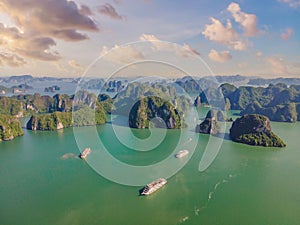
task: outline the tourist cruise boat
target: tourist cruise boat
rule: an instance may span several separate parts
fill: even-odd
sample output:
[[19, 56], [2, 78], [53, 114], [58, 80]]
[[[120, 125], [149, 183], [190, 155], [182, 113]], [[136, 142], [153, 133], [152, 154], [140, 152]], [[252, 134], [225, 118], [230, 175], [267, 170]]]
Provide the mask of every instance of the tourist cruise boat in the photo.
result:
[[87, 156], [88, 155], [90, 154], [91, 150], [90, 148], [85, 148], [87, 149], [84, 149], [81, 153], [79, 157], [82, 159], [85, 159]]
[[142, 195], [149, 195], [153, 193], [162, 187], [167, 183], [167, 180], [163, 178], [160, 178], [146, 185], [143, 190], [141, 194]]
[[188, 153], [189, 155], [189, 151], [187, 150], [182, 150], [178, 152], [175, 156], [177, 158], [181, 158], [187, 155]]

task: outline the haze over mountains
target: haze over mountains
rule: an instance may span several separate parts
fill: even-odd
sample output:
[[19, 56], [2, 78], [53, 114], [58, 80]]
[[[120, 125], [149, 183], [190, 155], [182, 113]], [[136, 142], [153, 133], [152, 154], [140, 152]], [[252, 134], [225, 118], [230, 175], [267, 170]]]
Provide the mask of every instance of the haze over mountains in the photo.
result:
[[[288, 78], [284, 77], [270, 78], [264, 78], [257, 76], [230, 75], [226, 76], [221, 76], [217, 75], [215, 76], [202, 76], [204, 77], [197, 76], [193, 76], [193, 79], [199, 81], [209, 80], [214, 81], [220, 83], [231, 83], [237, 85], [253, 85], [258, 86], [271, 84], [284, 83], [288, 85], [296, 84], [296, 85], [300, 84], [300, 78]], [[35, 77], [31, 75], [16, 75], [18, 76], [13, 75], [8, 77], [0, 77], [0, 84], [4, 86], [9, 83], [18, 83], [41, 82], [46, 82], [44, 81], [52, 82], [59, 81], [63, 82], [67, 82], [78, 83], [81, 79], [86, 80], [105, 80], [101, 77], [97, 78], [93, 77], [94, 78], [75, 78], [53, 77], [44, 76], [42, 77]], [[192, 78], [188, 76], [182, 78], [176, 79], [179, 80], [186, 81], [186, 80]], [[134, 77], [130, 79], [135, 79]], [[116, 79], [118, 78], [113, 78]], [[125, 78], [120, 78], [123, 79]]]

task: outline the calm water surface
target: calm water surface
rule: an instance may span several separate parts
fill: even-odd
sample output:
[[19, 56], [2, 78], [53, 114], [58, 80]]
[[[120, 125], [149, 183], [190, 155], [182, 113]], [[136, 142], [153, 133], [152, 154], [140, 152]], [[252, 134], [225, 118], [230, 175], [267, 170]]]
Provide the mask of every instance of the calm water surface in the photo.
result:
[[[146, 197], [140, 197], [138, 192], [141, 187], [135, 187], [120, 185], [110, 181], [97, 174], [88, 164], [77, 157], [79, 152], [72, 129], [50, 132], [34, 132], [25, 130], [25, 135], [10, 142], [0, 142], [0, 225], [44, 224], [59, 225], [73, 224], [138, 225], [168, 224], [243, 225], [256, 225], [260, 224], [269, 225], [292, 225], [299, 224], [300, 218], [300, 149], [300, 140], [299, 136], [300, 124], [272, 123], [273, 130], [287, 143], [287, 147], [283, 149], [277, 149], [248, 146], [224, 140], [217, 158], [209, 168], [203, 172], [198, 171], [199, 162], [202, 156], [209, 136], [199, 134], [199, 143], [191, 159], [182, 170], [168, 180], [168, 184], [153, 195]], [[157, 150], [144, 153], [132, 151], [115, 140], [110, 124], [97, 127], [99, 135], [103, 137], [106, 145], [111, 147], [111, 154], [122, 161], [138, 165], [150, 164], [163, 159], [171, 153], [166, 146], [176, 145], [178, 134], [174, 131], [169, 131], [162, 145]], [[87, 135], [91, 131], [92, 127], [81, 127], [81, 131]], [[148, 135], [143, 131], [135, 131], [137, 136]]]

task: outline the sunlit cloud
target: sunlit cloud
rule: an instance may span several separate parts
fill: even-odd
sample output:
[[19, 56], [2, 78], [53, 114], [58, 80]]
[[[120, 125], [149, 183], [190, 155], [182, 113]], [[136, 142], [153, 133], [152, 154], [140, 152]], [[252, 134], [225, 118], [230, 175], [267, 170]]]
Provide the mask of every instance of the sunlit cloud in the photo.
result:
[[252, 14], [248, 14], [244, 12], [242, 12], [240, 7], [239, 4], [235, 3], [231, 3], [228, 7], [227, 9], [232, 15], [235, 21], [241, 25], [244, 31], [244, 35], [248, 37], [251, 37], [256, 35], [260, 32], [259, 31], [257, 28], [257, 19], [256, 15]]
[[155, 35], [149, 34], [142, 34], [139, 39], [142, 41], [147, 41], [151, 43], [153, 47], [154, 50], [159, 51], [172, 51], [177, 55], [185, 58], [199, 56], [200, 54], [197, 50], [193, 48], [189, 45], [187, 44], [183, 44], [183, 46], [181, 46], [177, 44], [169, 42], [162, 41], [158, 39]]
[[277, 0], [280, 2], [288, 4], [290, 7], [295, 9], [296, 8], [299, 6], [300, 6], [300, 0]]
[[90, 8], [91, 7], [89, 7], [86, 5], [81, 5], [79, 11], [79, 13], [85, 16], [90, 16], [94, 14]]
[[120, 15], [112, 5], [108, 3], [105, 3], [105, 4], [98, 7], [98, 12], [101, 14], [108, 16], [113, 19], [120, 20], [124, 19], [125, 17]]
[[58, 61], [61, 57], [58, 51], [53, 49], [56, 45], [56, 39], [70, 42], [86, 40], [89, 37], [82, 31], [91, 32], [98, 32], [99, 30], [96, 24], [90, 16], [89, 7], [82, 5], [80, 9], [74, 1], [60, 0], [47, 1], [33, 0], [21, 1], [17, 0], [0, 0], [0, 12], [7, 15], [16, 26], [8, 26], [0, 22], [0, 49], [7, 55], [14, 55], [14, 61], [20, 62], [7, 65], [13, 65], [25, 62], [28, 59], [35, 59], [45, 61]]
[[212, 17], [209, 19], [211, 20], [211, 24], [207, 24], [204, 29], [202, 33], [202, 34], [205, 38], [209, 40], [226, 46], [235, 50], [239, 50], [242, 51], [247, 49], [247, 47], [246, 43], [242, 41], [238, 34], [233, 28], [231, 23], [228, 19], [225, 27], [219, 20], [218, 20]]
[[275, 74], [288, 74], [287, 66], [286, 66], [284, 58], [281, 56], [271, 56], [266, 58], [266, 61], [270, 66], [271, 71]]
[[102, 50], [100, 54], [100, 55], [103, 59], [121, 64], [125, 64], [129, 63], [133, 61], [142, 60], [145, 58], [142, 52], [139, 50], [129, 45], [125, 46], [120, 46], [116, 45], [111, 49], [110, 50], [107, 46], [103, 46]]
[[257, 51], [256, 54], [257, 57], [261, 57], [262, 56], [262, 52], [261, 51]]
[[212, 49], [208, 55], [209, 58], [214, 61], [218, 62], [223, 63], [227, 61], [232, 59], [232, 56], [229, 51], [223, 51], [219, 52], [213, 49]]
[[281, 39], [286, 40], [290, 39], [294, 32], [293, 29], [289, 28], [288, 28], [283, 32], [281, 34]]
[[83, 66], [79, 64], [76, 60], [72, 59], [73, 60], [69, 60], [68, 63], [72, 68], [78, 69], [82, 70], [83, 68]]
[[26, 64], [25, 60], [17, 55], [13, 54], [6, 54], [0, 53], [0, 66], [4, 66], [7, 65], [5, 66], [17, 67], [24, 66], [22, 65]]

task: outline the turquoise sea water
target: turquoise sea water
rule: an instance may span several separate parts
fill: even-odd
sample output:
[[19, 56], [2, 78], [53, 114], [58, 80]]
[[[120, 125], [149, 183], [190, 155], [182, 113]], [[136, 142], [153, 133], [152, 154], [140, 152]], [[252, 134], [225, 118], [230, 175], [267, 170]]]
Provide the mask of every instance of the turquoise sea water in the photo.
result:
[[[0, 142], [0, 225], [29, 225], [52, 224], [63, 225], [70, 224], [141, 225], [163, 224], [248, 225], [256, 225], [261, 224], [268, 225], [292, 225], [299, 224], [300, 218], [300, 174], [300, 140], [299, 136], [300, 124], [272, 123], [273, 131], [277, 134], [287, 143], [287, 147], [283, 149], [256, 147], [235, 143], [225, 138], [223, 142], [219, 153], [209, 168], [203, 172], [199, 172], [198, 167], [206, 146], [209, 136], [201, 134], [193, 134], [199, 136], [199, 142], [190, 160], [183, 169], [167, 180], [168, 184], [151, 196], [143, 197], [139, 196], [139, 190], [143, 186], [125, 186], [110, 181], [101, 176], [92, 169], [88, 163], [78, 158], [79, 151], [72, 129], [49, 132], [36, 132], [25, 130], [25, 135], [9, 142]], [[172, 153], [171, 149], [178, 141], [179, 131], [168, 131], [163, 143], [157, 147], [156, 151], [142, 152], [132, 151], [115, 140], [111, 123], [96, 127], [98, 132], [113, 156], [124, 162], [139, 166], [152, 164], [166, 158]], [[78, 130], [88, 136], [93, 127], [83, 127]], [[147, 137], [147, 131], [134, 131], [136, 136], [140, 138]], [[116, 169], [111, 165], [111, 170]], [[186, 149], [190, 144], [186, 143]]]

